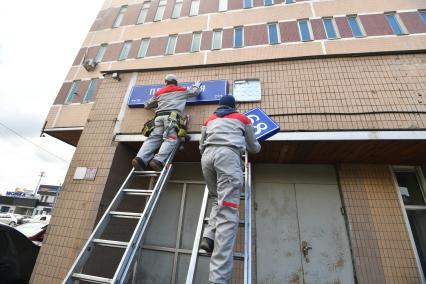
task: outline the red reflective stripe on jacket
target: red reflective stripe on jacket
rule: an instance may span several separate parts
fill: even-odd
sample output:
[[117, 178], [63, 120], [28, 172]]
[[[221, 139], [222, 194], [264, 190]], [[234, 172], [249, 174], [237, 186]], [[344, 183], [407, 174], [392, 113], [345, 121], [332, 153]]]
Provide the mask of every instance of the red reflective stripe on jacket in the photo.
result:
[[215, 114], [213, 114], [210, 118], [206, 119], [203, 125], [206, 126], [209, 122], [219, 118], [221, 118], [236, 119], [240, 121], [244, 124], [251, 124], [251, 120], [246, 116], [244, 114], [238, 113], [232, 113], [225, 116], [221, 117], [220, 117]]
[[167, 138], [175, 140], [178, 138], [175, 136], [168, 136]]
[[238, 204], [232, 202], [224, 201], [223, 202], [223, 206], [231, 207], [232, 208], [236, 209], [238, 208]]
[[186, 91], [187, 89], [187, 88], [180, 86], [171, 85], [167, 85], [156, 92], [155, 95], [157, 97], [162, 95], [163, 94], [172, 92], [181, 91]]

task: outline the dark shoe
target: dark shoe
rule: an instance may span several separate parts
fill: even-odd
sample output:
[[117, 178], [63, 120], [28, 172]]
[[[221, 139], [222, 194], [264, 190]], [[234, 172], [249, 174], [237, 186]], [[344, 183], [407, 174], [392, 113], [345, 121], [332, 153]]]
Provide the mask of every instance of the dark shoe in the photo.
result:
[[161, 171], [163, 169], [163, 165], [160, 161], [153, 159], [149, 162], [149, 166], [154, 170], [157, 171]]
[[212, 239], [205, 237], [203, 237], [200, 243], [200, 249], [202, 249], [206, 251], [207, 253], [211, 253], [213, 251], [214, 247], [214, 241]]
[[138, 157], [136, 157], [132, 160], [132, 164], [136, 171], [142, 171], [146, 170], [146, 167], [142, 159]]

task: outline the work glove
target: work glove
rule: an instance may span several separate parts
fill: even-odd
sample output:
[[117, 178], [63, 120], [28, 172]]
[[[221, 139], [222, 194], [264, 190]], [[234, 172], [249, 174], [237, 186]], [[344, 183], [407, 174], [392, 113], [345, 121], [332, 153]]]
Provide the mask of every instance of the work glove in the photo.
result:
[[201, 81], [196, 81], [193, 85], [194, 87], [199, 88], [200, 88], [202, 84]]

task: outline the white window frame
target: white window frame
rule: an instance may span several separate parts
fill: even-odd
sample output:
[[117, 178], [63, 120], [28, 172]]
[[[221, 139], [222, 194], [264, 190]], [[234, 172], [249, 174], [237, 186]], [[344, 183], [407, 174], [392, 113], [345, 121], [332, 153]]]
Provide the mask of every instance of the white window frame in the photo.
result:
[[399, 200], [403, 215], [407, 231], [411, 242], [411, 246], [414, 253], [417, 265], [421, 279], [421, 283], [425, 283], [426, 281], [423, 270], [420, 260], [416, 245], [407, 214], [406, 210], [416, 210], [414, 209], [426, 210], [426, 205], [420, 206], [405, 205], [403, 200], [401, 194], [395, 173], [398, 172], [415, 172], [418, 178], [420, 187], [424, 198], [426, 202], [426, 181], [421, 169], [419, 167], [411, 166], [390, 166], [389, 169], [391, 171], [395, 190]]
[[242, 0], [243, 2], [243, 7], [244, 9], [248, 9], [253, 7], [253, 0], [248, 0], [250, 1], [250, 5], [246, 7], [246, 0]]
[[[335, 18], [333, 17], [323, 17], [322, 19], [323, 27], [324, 29], [328, 40], [333, 40], [342, 38], [341, 37], [338, 28], [337, 23], [336, 25]], [[329, 37], [324, 20], [331, 20], [332, 25], [335, 33], [336, 35], [336, 37], [332, 38]]]
[[[234, 34], [233, 39], [233, 47], [236, 48], [243, 48], [245, 45], [244, 30], [244, 26], [235, 26], [233, 30]], [[241, 28], [242, 32], [242, 45], [241, 47], [237, 47], [235, 46], [235, 42], [236, 36], [235, 35], [236, 29], [239, 29], [237, 28]]]
[[228, 0], [219, 0], [218, 10], [219, 12], [223, 12], [228, 10]]
[[128, 6], [129, 5], [122, 5], [120, 9], [118, 14], [113, 24], [112, 28], [116, 28], [120, 26], [124, 18], [125, 13], [127, 12]]
[[[91, 79], [88, 86], [83, 99], [83, 103], [87, 103], [93, 101], [93, 97], [95, 93], [96, 89], [97, 79]], [[89, 91], [92, 91], [92, 94], [90, 98], [88, 100], [87, 97], [89, 95]]]
[[[146, 57], [146, 55], [148, 51], [150, 43], [150, 38], [142, 38], [141, 41], [141, 43], [138, 50], [137, 58], [142, 58]], [[146, 49], [143, 55], [141, 55], [142, 47], [145, 41], [146, 43], [147, 41], [146, 48]]]
[[[176, 34], [172, 34], [174, 35], [169, 35], [165, 51], [165, 55], [173, 55], [175, 52], [177, 40], [178, 35]], [[172, 45], [173, 50], [171, 50], [171, 44], [173, 41], [173, 47]]]
[[[309, 19], [300, 19], [298, 20], [297, 20], [299, 35], [300, 39], [302, 42], [306, 42], [313, 41], [314, 39], [312, 28], [311, 24]], [[302, 35], [300, 24], [300, 22], [304, 22], [305, 20], [307, 23], [308, 28], [310, 36], [310, 39], [308, 40], [303, 40]]]
[[[271, 45], [280, 44], [281, 42], [280, 33], [279, 24], [276, 22], [270, 22], [272, 23], [267, 23], [267, 28], [268, 40], [268, 44]], [[275, 25], [276, 27], [277, 34], [277, 38], [278, 42], [276, 43], [271, 43], [270, 36], [269, 26], [272, 26], [270, 25]]]
[[102, 62], [104, 55], [105, 55], [108, 44], [106, 43], [102, 43], [104, 44], [101, 44], [99, 49], [95, 57], [95, 62], [98, 63]]
[[[200, 31], [198, 32], [193, 32], [192, 35], [191, 47], [190, 52], [199, 52], [201, 49], [201, 44], [202, 32]], [[194, 47], [194, 41], [195, 35], [199, 35], [198, 47], [196, 50]]]
[[167, 4], [167, 0], [160, 0], [158, 4], [155, 16], [153, 21], [155, 22], [163, 20], [165, 9]]
[[[348, 23], [348, 25], [351, 31], [353, 37], [359, 38], [366, 37], [366, 33], [361, 21], [358, 15], [356, 14], [350, 14], [346, 16]], [[354, 36], [353, 32], [351, 26], [350, 28], [349, 19], [351, 17], [355, 18], [355, 20], [362, 34], [361, 36]]]
[[120, 52], [119, 58], [118, 60], [120, 61], [125, 60], [127, 59], [131, 49], [132, 45], [132, 41], [130, 40], [124, 42], [122, 48]]
[[[212, 40], [212, 50], [218, 50], [222, 49], [223, 30], [221, 29], [215, 29], [214, 31], [213, 29]], [[220, 34], [219, 47], [215, 46], [215, 34]]]
[[[400, 28], [402, 33], [400, 34], [395, 34], [394, 32], [394, 35], [398, 36], [405, 35], [409, 34], [408, 31], [403, 22], [400, 18], [399, 14], [397, 12], [393, 11], [391, 12], [386, 12], [384, 13], [385, 17], [388, 15], [394, 15], [396, 21]], [[393, 30], [391, 26], [388, 21], [388, 19], [386, 19], [387, 22], [393, 33]]]
[[[180, 17], [182, 9], [183, 4], [183, 0], [176, 0], [174, 5], [171, 18], [174, 19], [176, 19]], [[177, 13], [177, 9], [179, 10]], [[179, 15], [174, 15], [177, 14]]]
[[189, 16], [192, 17], [190, 16], [195, 16], [199, 15], [200, 0], [192, 0], [191, 3], [190, 7], [190, 11]]
[[[142, 5], [142, 7], [137, 20], [137, 24], [142, 24], [146, 22], [146, 18], [151, 4], [151, 1], [145, 1]], [[143, 18], [142, 16], [143, 14]], [[144, 19], [141, 19], [142, 18]]]

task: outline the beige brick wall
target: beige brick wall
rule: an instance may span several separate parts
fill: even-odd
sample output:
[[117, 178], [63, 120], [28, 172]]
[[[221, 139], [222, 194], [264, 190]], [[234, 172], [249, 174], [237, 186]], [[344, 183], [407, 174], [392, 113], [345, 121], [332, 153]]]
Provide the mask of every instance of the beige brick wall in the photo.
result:
[[[426, 129], [426, 106], [424, 101], [426, 80], [426, 54], [414, 54], [412, 55], [395, 55], [299, 60], [205, 68], [173, 70], [139, 73], [137, 85], [161, 83], [166, 73], [175, 72], [180, 82], [199, 80], [210, 80], [227, 79], [232, 87], [233, 80], [245, 78], [259, 78], [262, 83], [262, 102], [239, 104], [239, 110], [245, 111], [254, 107], [261, 107], [279, 123], [282, 131], [348, 130], [393, 129]], [[140, 133], [141, 125], [152, 116], [152, 111], [141, 109], [127, 109], [121, 130], [122, 133]], [[199, 131], [201, 124], [215, 108], [214, 104], [206, 106], [190, 106], [185, 110], [191, 117], [189, 131]]]
[[[60, 283], [65, 276], [67, 272], [93, 228], [99, 205], [109, 173], [112, 161], [116, 148], [116, 144], [112, 142], [113, 138], [113, 131], [127, 85], [129, 76], [122, 76], [122, 85], [111, 79], [106, 79], [100, 88], [97, 101], [89, 116], [90, 122], [85, 126], [66, 176], [64, 187], [59, 196], [48, 231], [47, 236], [41, 249], [32, 276], [31, 283]], [[80, 166], [89, 167], [97, 167], [97, 178], [93, 181], [79, 180], [73, 180], [75, 169]]]
[[389, 167], [385, 165], [356, 165], [344, 164], [339, 167], [339, 173], [343, 199], [349, 223], [354, 262], [358, 283], [421, 283], [412, 247], [407, 230], [402, 211]]

